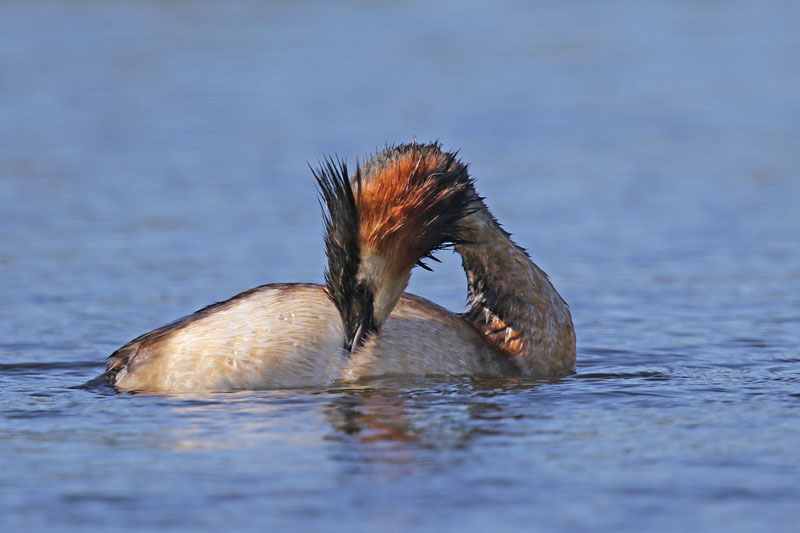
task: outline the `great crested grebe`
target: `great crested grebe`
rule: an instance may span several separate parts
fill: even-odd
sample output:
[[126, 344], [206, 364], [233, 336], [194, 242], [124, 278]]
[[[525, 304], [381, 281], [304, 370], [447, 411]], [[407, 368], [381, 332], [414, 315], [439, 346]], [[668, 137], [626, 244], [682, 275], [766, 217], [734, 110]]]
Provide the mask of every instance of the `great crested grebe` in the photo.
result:
[[[256, 389], [324, 385], [337, 381], [384, 374], [507, 375], [560, 376], [574, 371], [575, 337], [569, 310], [546, 276], [499, 225], [475, 191], [465, 165], [437, 143], [423, 145], [415, 143], [385, 149], [366, 162], [350, 179], [345, 164], [329, 160], [315, 173], [325, 205], [326, 287], [310, 284], [274, 284], [257, 287], [136, 338], [113, 353], [101, 378], [122, 391], [186, 391]], [[459, 316], [423, 298], [403, 293], [415, 264], [428, 268], [423, 261], [435, 251], [452, 245], [461, 254], [469, 285], [469, 311]]]

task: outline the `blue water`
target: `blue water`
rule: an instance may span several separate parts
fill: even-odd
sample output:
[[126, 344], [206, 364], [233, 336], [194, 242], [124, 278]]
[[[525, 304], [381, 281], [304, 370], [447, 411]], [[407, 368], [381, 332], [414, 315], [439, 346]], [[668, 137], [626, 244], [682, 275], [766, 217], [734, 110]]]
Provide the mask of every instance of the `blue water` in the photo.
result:
[[[70, 530], [493, 531], [795, 531], [800, 514], [800, 7], [793, 1], [732, 2], [460, 2], [406, 2], [382, 7], [363, 2], [4, 2], [0, 8], [0, 527], [4, 531]], [[263, 282], [322, 281], [321, 220], [308, 164], [329, 153], [354, 161], [384, 145], [416, 138], [461, 151], [491, 209], [549, 275], [572, 308], [578, 339], [578, 374], [556, 382], [454, 378], [377, 379], [353, 387], [172, 396], [129, 395], [72, 388], [101, 372], [107, 354], [139, 334]], [[465, 283], [457, 258], [447, 253], [435, 273], [415, 272], [410, 289], [454, 310], [463, 309]]]

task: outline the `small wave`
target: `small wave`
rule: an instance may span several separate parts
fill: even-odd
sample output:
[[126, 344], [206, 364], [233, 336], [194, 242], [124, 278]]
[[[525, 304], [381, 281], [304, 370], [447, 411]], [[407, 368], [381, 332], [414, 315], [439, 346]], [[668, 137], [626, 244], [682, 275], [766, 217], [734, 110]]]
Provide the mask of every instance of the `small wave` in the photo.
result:
[[591, 372], [583, 373], [579, 372], [572, 377], [575, 379], [628, 379], [643, 378], [653, 380], [667, 380], [671, 377], [663, 372], [653, 371], [639, 371], [637, 372]]
[[39, 370], [43, 371], [50, 370], [71, 370], [87, 368], [98, 368], [102, 367], [102, 362], [97, 360], [91, 361], [62, 361], [40, 362], [28, 362], [8, 363], [0, 364], [0, 372], [19, 372], [33, 370]]

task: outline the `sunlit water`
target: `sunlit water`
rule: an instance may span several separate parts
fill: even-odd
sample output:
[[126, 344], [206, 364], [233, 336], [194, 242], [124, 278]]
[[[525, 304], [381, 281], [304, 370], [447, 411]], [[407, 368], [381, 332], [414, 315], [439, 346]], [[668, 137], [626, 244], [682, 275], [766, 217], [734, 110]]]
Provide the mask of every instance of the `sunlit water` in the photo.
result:
[[[385, 531], [674, 530], [795, 531], [800, 513], [800, 38], [796, 2], [500, 3], [406, 3], [383, 8], [364, 3], [25, 2], [0, 5], [0, 525], [3, 531], [117, 529], [206, 531], [225, 529]], [[353, 161], [383, 144], [417, 137], [460, 149], [497, 216], [548, 273], [572, 309], [578, 336], [578, 374], [556, 382], [428, 378], [384, 379], [317, 389], [175, 396], [130, 395], [74, 388], [102, 371], [105, 356], [136, 335], [260, 283], [322, 280], [321, 220], [307, 163], [335, 152]], [[457, 260], [447, 255], [435, 274], [416, 272], [410, 289], [456, 310], [463, 305], [464, 283]]]

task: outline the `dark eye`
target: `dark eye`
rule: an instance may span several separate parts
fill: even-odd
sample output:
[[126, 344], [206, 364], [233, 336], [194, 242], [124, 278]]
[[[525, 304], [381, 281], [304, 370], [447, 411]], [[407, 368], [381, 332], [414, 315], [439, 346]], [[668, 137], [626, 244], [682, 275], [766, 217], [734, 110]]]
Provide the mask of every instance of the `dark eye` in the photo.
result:
[[365, 284], [361, 283], [359, 283], [355, 288], [355, 294], [358, 299], [363, 300], [367, 297], [368, 293], [368, 290]]

